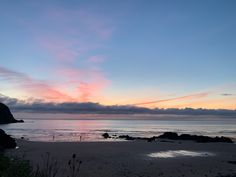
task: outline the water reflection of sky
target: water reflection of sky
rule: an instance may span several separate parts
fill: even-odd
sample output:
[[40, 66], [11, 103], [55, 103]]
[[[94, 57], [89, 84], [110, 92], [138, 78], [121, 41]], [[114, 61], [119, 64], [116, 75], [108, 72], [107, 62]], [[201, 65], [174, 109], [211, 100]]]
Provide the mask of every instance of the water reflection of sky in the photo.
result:
[[[180, 133], [186, 133], [199, 135], [214, 136], [224, 136], [232, 138], [236, 138], [236, 120], [228, 120], [223, 122], [220, 120], [202, 121], [183, 121], [177, 120], [179, 121], [171, 120], [173, 121], [155, 120], [56, 120], [26, 119], [24, 124], [10, 124], [0, 125], [1, 130], [2, 129], [12, 136], [17, 138], [24, 137], [33, 141], [52, 141], [54, 136], [54, 141], [80, 141], [81, 135], [83, 141], [105, 141], [101, 135], [105, 132], [107, 132], [111, 135], [125, 135], [143, 137], [148, 137], [157, 136], [163, 133], [168, 131]], [[106, 118], [109, 118], [108, 114]]]
[[184, 157], [201, 157], [214, 156], [215, 154], [208, 152], [201, 152], [195, 151], [179, 150], [171, 150], [167, 151], [162, 151], [148, 154], [149, 157], [156, 158], [167, 158]]

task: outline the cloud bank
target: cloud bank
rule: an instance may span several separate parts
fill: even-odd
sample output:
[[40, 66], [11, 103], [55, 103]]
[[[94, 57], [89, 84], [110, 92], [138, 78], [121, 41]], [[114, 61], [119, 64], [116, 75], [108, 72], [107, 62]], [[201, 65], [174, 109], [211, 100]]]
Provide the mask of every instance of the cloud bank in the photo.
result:
[[69, 102], [58, 103], [50, 102], [44, 102], [41, 100], [34, 100], [30, 102], [22, 101], [18, 99], [8, 97], [4, 95], [0, 94], [0, 102], [7, 104], [11, 108], [13, 112], [19, 112], [42, 113], [58, 113], [81, 114], [163, 114], [186, 115], [219, 115], [232, 116], [236, 116], [236, 110], [216, 109], [194, 109], [190, 108], [180, 109], [173, 108], [165, 109], [161, 109], [157, 108], [153, 109], [146, 108], [129, 105], [116, 105], [108, 106], [102, 105], [98, 103], [86, 102], [87, 103]]

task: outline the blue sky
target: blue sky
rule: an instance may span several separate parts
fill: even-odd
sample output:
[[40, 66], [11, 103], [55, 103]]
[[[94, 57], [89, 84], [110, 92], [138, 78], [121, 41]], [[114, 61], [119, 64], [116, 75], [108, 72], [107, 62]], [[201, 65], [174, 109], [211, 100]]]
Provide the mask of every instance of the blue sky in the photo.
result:
[[[1, 1], [0, 12], [1, 27], [0, 32], [0, 93], [24, 100], [41, 99], [45, 101], [54, 101], [99, 102], [103, 104], [132, 104], [157, 100], [157, 104], [145, 105], [149, 107], [187, 107], [222, 108], [234, 109], [236, 101], [236, 85], [235, 81], [236, 75], [236, 19], [236, 1], [210, 0], [191, 1], [187, 0], [147, 1], [136, 0], [130, 1], [107, 1], [29, 1]], [[158, 100], [181, 98], [176, 100], [159, 104]], [[230, 95], [222, 96], [223, 92]]]

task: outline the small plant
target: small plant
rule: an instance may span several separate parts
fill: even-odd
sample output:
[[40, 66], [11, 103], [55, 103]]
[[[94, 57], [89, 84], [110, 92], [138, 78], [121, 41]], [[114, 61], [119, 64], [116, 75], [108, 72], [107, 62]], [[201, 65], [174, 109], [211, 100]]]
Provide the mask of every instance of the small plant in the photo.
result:
[[78, 177], [79, 175], [80, 169], [80, 165], [81, 167], [82, 161], [77, 159], [79, 158], [76, 157], [76, 154], [73, 154], [72, 157], [72, 159], [68, 161], [69, 171], [69, 176], [67, 177]]
[[[58, 171], [59, 171], [59, 167], [57, 161], [48, 153], [44, 154], [46, 155], [42, 155], [42, 159], [43, 161], [42, 165], [38, 165], [36, 169], [34, 170], [29, 161], [24, 159], [24, 157], [20, 158], [21, 157], [8, 157], [1, 154], [0, 155], [0, 177], [57, 177]], [[67, 177], [79, 177], [80, 167], [82, 163], [77, 157], [76, 154], [72, 154], [72, 159], [68, 161], [68, 173]]]
[[56, 177], [58, 173], [59, 167], [57, 161], [52, 157], [51, 157], [50, 153], [47, 152], [46, 155], [42, 155], [42, 158], [44, 166], [43, 166], [40, 168], [38, 164], [36, 171], [35, 169], [34, 173], [33, 177]]

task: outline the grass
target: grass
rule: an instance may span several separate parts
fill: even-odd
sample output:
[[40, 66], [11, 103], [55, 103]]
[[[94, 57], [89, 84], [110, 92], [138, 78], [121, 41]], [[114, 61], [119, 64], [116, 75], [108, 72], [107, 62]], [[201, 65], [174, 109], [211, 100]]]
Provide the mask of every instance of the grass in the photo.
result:
[[[36, 169], [35, 168], [34, 170], [29, 161], [24, 159], [24, 157], [21, 158], [17, 157], [12, 157], [12, 158], [5, 156], [2, 154], [0, 154], [0, 177], [57, 177], [60, 170], [60, 168], [58, 164], [56, 159], [55, 159], [48, 153], [44, 154], [46, 155], [42, 155], [43, 164], [43, 166], [38, 165]], [[76, 154], [73, 154], [71, 159], [68, 162], [67, 170], [69, 174], [64, 177], [79, 177], [80, 168], [82, 163], [83, 162], [78, 159]]]
[[1, 155], [0, 156], [0, 176], [3, 177], [33, 177], [32, 175], [33, 169], [30, 165], [30, 162], [21, 158], [15, 157], [16, 158], [11, 158]]

